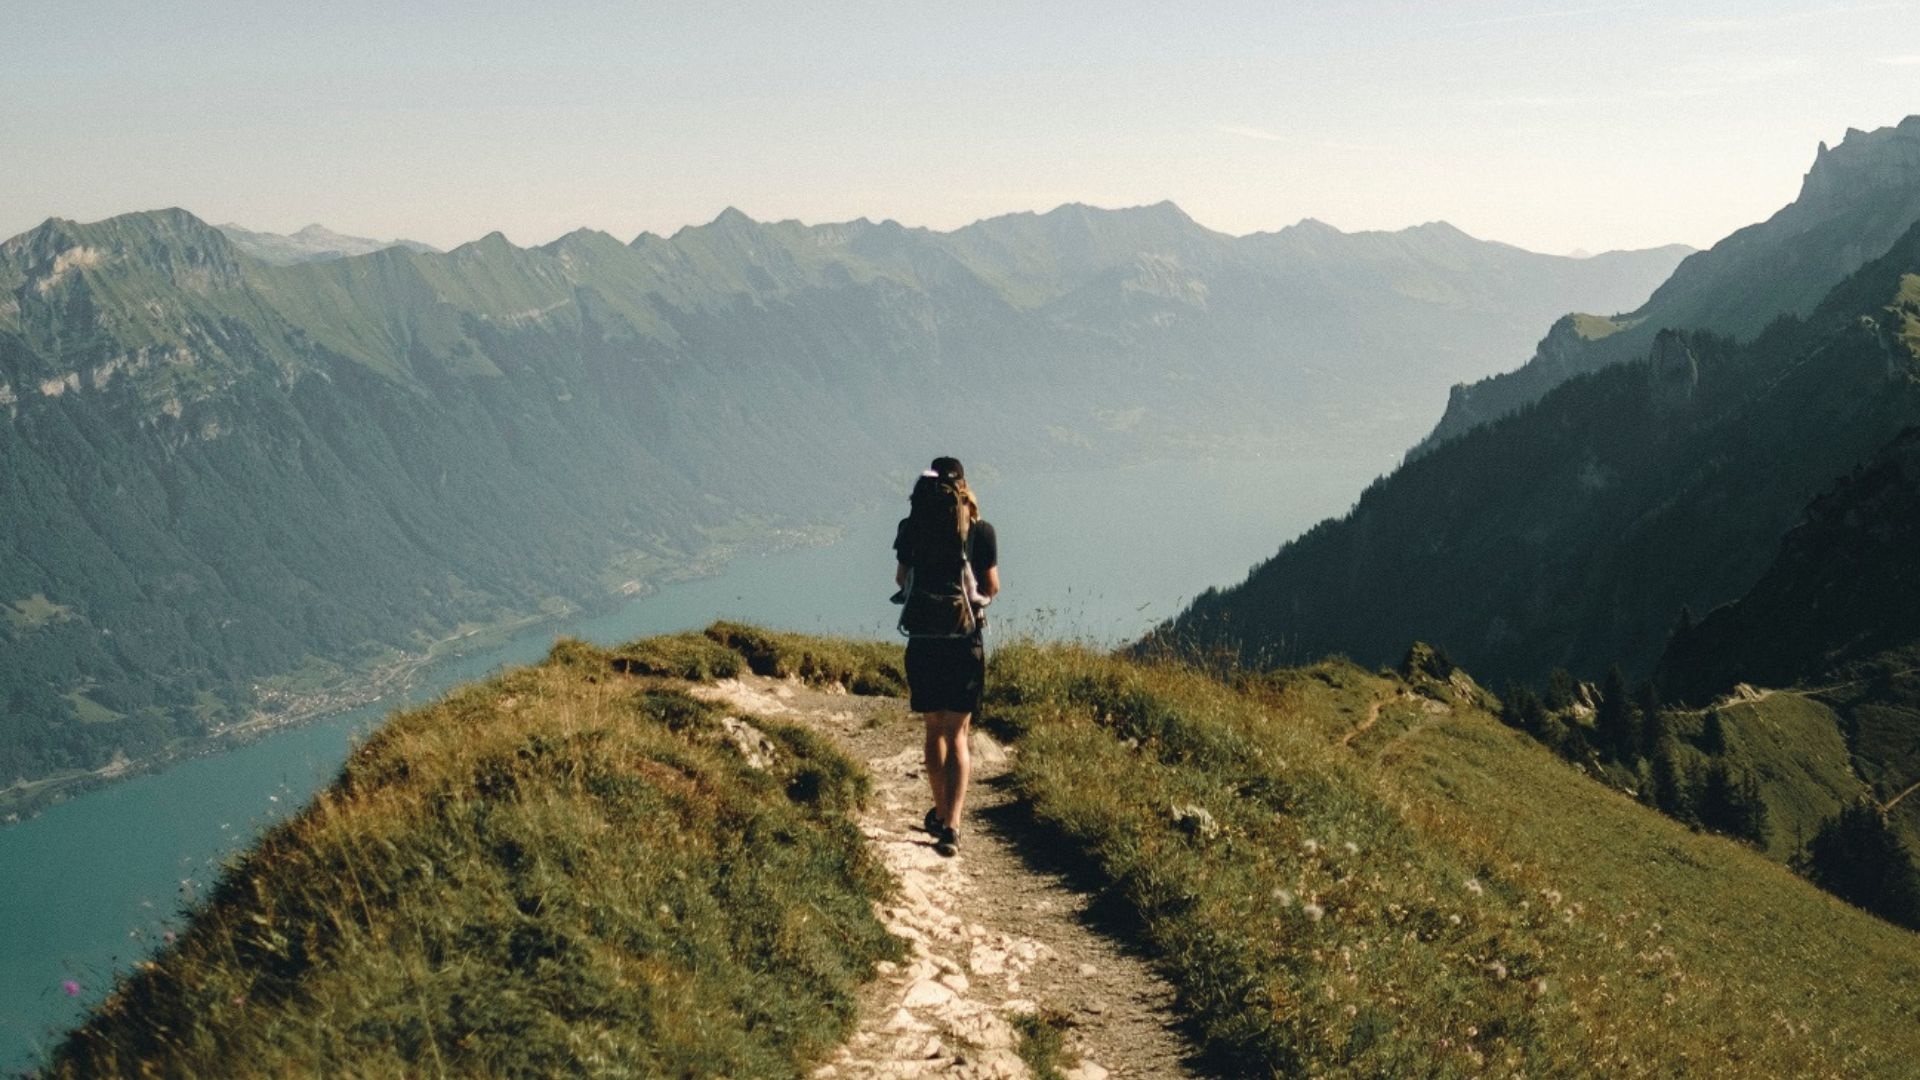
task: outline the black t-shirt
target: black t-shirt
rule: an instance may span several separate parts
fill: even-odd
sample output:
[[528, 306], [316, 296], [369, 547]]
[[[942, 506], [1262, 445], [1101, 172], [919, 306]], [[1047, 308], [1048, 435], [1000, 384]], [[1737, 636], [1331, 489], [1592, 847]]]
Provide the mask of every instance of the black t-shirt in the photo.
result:
[[[992, 524], [982, 520], [972, 523], [969, 532], [969, 559], [977, 581], [984, 583], [987, 571], [997, 565], [997, 540]], [[907, 553], [907, 530], [910, 519], [904, 518], [899, 522], [893, 547], [897, 560], [912, 565]], [[957, 578], [958, 572], [956, 568], [953, 572]]]

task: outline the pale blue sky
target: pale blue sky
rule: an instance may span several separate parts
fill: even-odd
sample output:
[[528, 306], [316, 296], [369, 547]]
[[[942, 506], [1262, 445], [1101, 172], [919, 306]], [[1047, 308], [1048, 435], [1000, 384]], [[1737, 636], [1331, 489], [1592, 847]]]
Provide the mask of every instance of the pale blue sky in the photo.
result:
[[708, 220], [729, 203], [760, 219], [842, 220], [862, 216], [948, 229], [985, 216], [1079, 201], [1117, 207], [1173, 199], [1205, 225], [1235, 234], [1281, 227], [1309, 215], [1351, 231], [1446, 219], [1477, 235], [1549, 251], [1710, 242], [1791, 200], [1819, 142], [1920, 112], [1920, 2], [1524, 3], [997, 3], [540, 3], [0, 1], [0, 236], [53, 216], [89, 219], [176, 204], [211, 220], [285, 232], [315, 220], [347, 233], [453, 245], [496, 229], [531, 245], [587, 224], [624, 238]]

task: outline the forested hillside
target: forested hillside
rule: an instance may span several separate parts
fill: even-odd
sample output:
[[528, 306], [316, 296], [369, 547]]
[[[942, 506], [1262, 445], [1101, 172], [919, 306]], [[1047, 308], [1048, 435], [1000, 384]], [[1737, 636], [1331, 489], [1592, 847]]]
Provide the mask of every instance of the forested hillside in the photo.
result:
[[1699, 614], [1739, 596], [1759, 578], [1808, 500], [1920, 418], [1912, 284], [1920, 268], [1920, 227], [1837, 289], [1804, 321], [1784, 317], [1748, 345], [1708, 333], [1663, 333], [1646, 359], [1574, 379], [1528, 410], [1470, 432], [1375, 484], [1344, 519], [1324, 522], [1279, 552], [1236, 587], [1206, 595], [1156, 636], [1157, 644], [1286, 660], [1341, 651], [1368, 665], [1387, 661], [1416, 633], [1443, 644], [1460, 662], [1496, 681], [1541, 679], [1556, 666], [1590, 679], [1616, 661], [1632, 673], [1648, 673], [1684, 610]]

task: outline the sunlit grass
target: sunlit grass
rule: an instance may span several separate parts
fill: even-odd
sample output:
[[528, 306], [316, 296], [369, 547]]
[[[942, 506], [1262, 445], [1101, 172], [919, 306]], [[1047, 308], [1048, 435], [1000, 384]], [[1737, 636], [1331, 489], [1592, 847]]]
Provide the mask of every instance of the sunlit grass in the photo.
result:
[[[1173, 666], [1138, 666], [1080, 648], [1003, 647], [990, 672], [986, 721], [1018, 737], [1016, 782], [1040, 821], [1083, 855], [1139, 919], [1209, 1047], [1237, 1072], [1285, 1075], [1906, 1075], [1919, 1055], [1920, 939], [1843, 906], [1745, 846], [1692, 832], [1587, 779], [1490, 715], [1488, 697], [1463, 676], [1372, 674], [1340, 661], [1273, 675], [1220, 678]], [[1204, 809], [1216, 828], [1194, 828], [1191, 807]]]
[[234, 863], [176, 942], [129, 976], [54, 1056], [54, 1075], [794, 1075], [847, 1035], [858, 987], [898, 946], [872, 914], [889, 883], [847, 816], [866, 792], [866, 775], [807, 731], [762, 723], [778, 750], [768, 770], [750, 769], [727, 741], [711, 707], [659, 681], [616, 672], [617, 657], [715, 657], [682, 639], [611, 653], [563, 642], [547, 665], [513, 671], [393, 719], [352, 756], [338, 781]]

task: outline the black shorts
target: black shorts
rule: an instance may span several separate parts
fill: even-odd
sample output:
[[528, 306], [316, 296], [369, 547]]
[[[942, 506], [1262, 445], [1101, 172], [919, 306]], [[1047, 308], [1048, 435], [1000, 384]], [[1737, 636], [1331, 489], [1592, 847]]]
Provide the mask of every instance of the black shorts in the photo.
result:
[[910, 692], [910, 706], [913, 712], [945, 712], [978, 713], [984, 682], [984, 650], [980, 638], [974, 636], [959, 638], [910, 638], [906, 648], [906, 669]]

